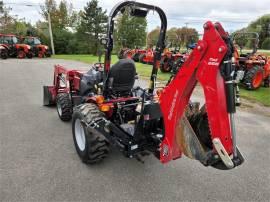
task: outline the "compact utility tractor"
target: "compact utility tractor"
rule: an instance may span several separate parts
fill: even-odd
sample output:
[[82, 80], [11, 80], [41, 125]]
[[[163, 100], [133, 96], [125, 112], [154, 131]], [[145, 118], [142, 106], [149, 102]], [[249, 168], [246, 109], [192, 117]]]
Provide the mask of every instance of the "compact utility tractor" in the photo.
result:
[[[173, 68], [173, 67], [177, 60], [182, 61], [184, 56], [184, 55], [180, 53], [180, 51], [175, 49], [174, 51], [170, 51], [168, 48], [166, 52], [165, 50], [163, 54], [162, 53], [162, 58], [160, 64], [160, 68], [161, 72], [171, 72]], [[179, 59], [182, 58], [182, 60]]]
[[27, 37], [23, 37], [22, 40], [23, 43], [26, 44], [30, 45], [32, 48], [34, 56], [41, 58], [48, 57], [52, 56], [51, 55], [51, 52], [48, 46], [41, 43], [40, 39], [37, 37], [29, 36], [25, 36]]
[[126, 58], [134, 60], [135, 62], [139, 62], [140, 55], [145, 54], [147, 51], [143, 49], [137, 48], [133, 49], [129, 49], [124, 52], [123, 57], [124, 58]]
[[[244, 160], [236, 145], [236, 134], [234, 121], [235, 105], [235, 96], [234, 81], [232, 75], [233, 67], [231, 61], [233, 50], [230, 38], [219, 23], [214, 24], [209, 21], [204, 24], [204, 35], [173, 79], [168, 85], [161, 89], [156, 87], [157, 74], [164, 47], [167, 24], [166, 16], [162, 9], [156, 6], [130, 1], [126, 1], [116, 5], [109, 14], [107, 37], [101, 41], [106, 50], [104, 64], [95, 64], [89, 71], [67, 70], [60, 66], [55, 66], [53, 86], [44, 86], [44, 105], [56, 104], [59, 117], [64, 121], [72, 119], [72, 130], [75, 147], [79, 156], [84, 163], [96, 163], [107, 157], [111, 146], [118, 148], [127, 157], [142, 161], [142, 157], [149, 154], [153, 154], [163, 163], [180, 158], [183, 154], [202, 163], [203, 165], [225, 170], [231, 169], [242, 164]], [[113, 40], [114, 22], [116, 15], [127, 8], [131, 15], [145, 18], [149, 10], [157, 11], [161, 20], [161, 26], [158, 41], [156, 45], [149, 88], [134, 86], [137, 75], [134, 61], [127, 59], [121, 59], [115, 64], [111, 66], [111, 55], [113, 48]], [[191, 102], [190, 98], [197, 82], [200, 82], [205, 94], [205, 104], [200, 109], [198, 103]]]
[[139, 62], [143, 63], [144, 64], [153, 64], [154, 60], [154, 50], [152, 48], [148, 48], [145, 53], [140, 54], [139, 58]]
[[8, 47], [6, 45], [2, 44], [0, 44], [0, 58], [5, 59], [9, 58], [8, 57]]
[[[259, 39], [258, 33], [252, 32], [239, 32], [233, 35], [234, 43], [234, 55], [236, 70], [236, 79], [243, 83], [246, 89], [253, 90], [260, 88], [263, 83], [265, 87], [270, 87], [270, 57], [266, 55], [258, 53], [257, 50]], [[249, 42], [253, 45], [252, 51], [248, 53], [242, 53], [242, 51], [244, 44], [242, 43], [246, 43]], [[238, 51], [238, 46], [240, 49], [240, 54]]]
[[26, 44], [20, 43], [20, 42], [19, 38], [15, 35], [11, 34], [0, 34], [0, 43], [4, 45], [7, 49], [8, 51], [8, 55], [11, 57], [16, 57], [21, 59], [27, 57], [27, 58], [31, 58], [33, 57], [33, 53], [31, 48], [32, 47]]

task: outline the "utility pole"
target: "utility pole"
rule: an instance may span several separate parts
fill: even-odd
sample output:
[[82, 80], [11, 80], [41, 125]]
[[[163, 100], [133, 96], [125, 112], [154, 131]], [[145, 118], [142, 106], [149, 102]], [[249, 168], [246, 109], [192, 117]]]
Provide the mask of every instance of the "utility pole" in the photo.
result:
[[51, 45], [52, 51], [52, 55], [55, 55], [55, 52], [53, 38], [52, 29], [51, 22], [50, 11], [48, 11], [48, 18], [49, 30]]

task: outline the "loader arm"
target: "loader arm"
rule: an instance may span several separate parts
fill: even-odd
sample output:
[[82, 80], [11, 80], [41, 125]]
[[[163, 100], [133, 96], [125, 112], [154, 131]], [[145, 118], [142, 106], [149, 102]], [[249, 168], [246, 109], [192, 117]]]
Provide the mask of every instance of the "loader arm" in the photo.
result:
[[222, 64], [228, 49], [220, 30], [218, 31], [214, 24], [210, 21], [205, 23], [203, 39], [199, 41], [196, 47], [175, 77], [168, 86], [166, 86], [160, 97], [160, 103], [164, 121], [165, 129], [165, 135], [160, 148], [160, 158], [161, 162], [165, 163], [173, 159], [179, 158], [183, 152], [184, 148], [178, 145], [176, 139], [176, 129], [179, 122], [183, 117], [184, 111], [190, 99], [192, 93], [197, 83], [199, 81], [204, 91], [205, 99], [205, 103], [212, 140], [220, 140], [228, 155], [231, 155], [233, 151], [233, 144], [230, 119], [229, 118], [227, 106], [227, 98], [225, 86], [225, 81], [221, 73]]

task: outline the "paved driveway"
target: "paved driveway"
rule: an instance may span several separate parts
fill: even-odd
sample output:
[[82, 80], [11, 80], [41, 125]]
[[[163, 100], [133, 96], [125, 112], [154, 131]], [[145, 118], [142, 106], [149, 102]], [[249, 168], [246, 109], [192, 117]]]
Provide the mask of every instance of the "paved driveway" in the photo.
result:
[[80, 161], [74, 149], [71, 131], [71, 123], [63, 123], [57, 116], [56, 108], [42, 107], [42, 85], [51, 84], [53, 76], [53, 64], [61, 64], [71, 67], [88, 67], [83, 63], [51, 59], [40, 59], [25, 60], [9, 59], [0, 61], [0, 197], [0, 201], [131, 201], [210, 201], [266, 201], [270, 199], [270, 118], [262, 115], [241, 111], [236, 116], [238, 139], [238, 144], [246, 160], [244, 164], [236, 169], [229, 171], [221, 171], [205, 167], [195, 161], [184, 158], [163, 165], [152, 156], [147, 158], [144, 164], [123, 157], [117, 150], [113, 150], [109, 158], [102, 163], [94, 166], [87, 166]]

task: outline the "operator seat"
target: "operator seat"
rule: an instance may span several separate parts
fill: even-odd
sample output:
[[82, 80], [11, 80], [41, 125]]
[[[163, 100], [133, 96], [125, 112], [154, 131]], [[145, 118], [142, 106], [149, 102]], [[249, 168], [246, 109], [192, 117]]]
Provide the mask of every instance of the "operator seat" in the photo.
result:
[[109, 90], [113, 95], [118, 96], [126, 96], [130, 95], [135, 82], [136, 70], [134, 61], [130, 59], [121, 59], [111, 67], [108, 75], [107, 86]]

